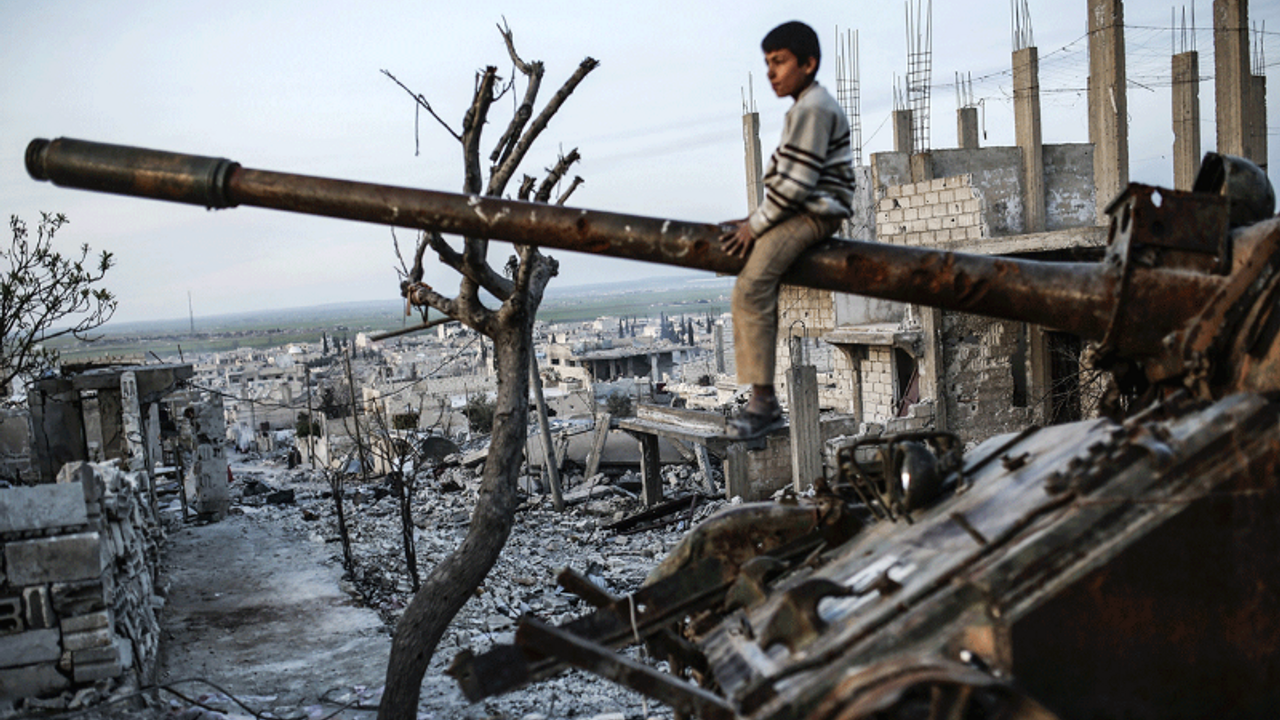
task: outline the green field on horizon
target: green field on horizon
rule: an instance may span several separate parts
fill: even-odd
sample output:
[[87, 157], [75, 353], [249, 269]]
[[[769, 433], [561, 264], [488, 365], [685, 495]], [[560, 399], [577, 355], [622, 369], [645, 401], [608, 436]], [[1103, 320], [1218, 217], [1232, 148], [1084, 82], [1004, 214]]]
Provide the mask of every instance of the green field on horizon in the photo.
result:
[[[320, 343], [322, 335], [353, 338], [359, 333], [384, 332], [419, 323], [418, 316], [404, 318], [400, 304], [368, 302], [195, 319], [196, 333], [190, 333], [190, 320], [124, 323], [114, 327], [109, 325], [94, 334], [101, 338], [91, 343], [62, 337], [47, 344], [59, 350], [64, 361], [81, 362], [98, 358], [139, 356], [168, 358], [247, 348], [261, 349], [307, 343]], [[681, 315], [718, 315], [729, 310], [728, 290], [725, 283], [681, 283], [676, 287], [658, 283], [650, 287], [596, 292], [565, 292], [547, 297], [538, 311], [538, 320], [550, 323], [586, 322], [601, 317], [651, 317]]]

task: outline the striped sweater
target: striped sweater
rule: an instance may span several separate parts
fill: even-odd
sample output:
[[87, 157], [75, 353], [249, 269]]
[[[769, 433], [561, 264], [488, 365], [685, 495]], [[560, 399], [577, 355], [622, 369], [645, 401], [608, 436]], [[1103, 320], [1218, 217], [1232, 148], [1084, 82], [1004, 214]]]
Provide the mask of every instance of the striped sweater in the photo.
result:
[[804, 212], [820, 216], [851, 216], [854, 185], [850, 129], [843, 110], [827, 91], [815, 81], [803, 91], [786, 114], [780, 144], [772, 155], [763, 180], [765, 188], [764, 200], [750, 216], [749, 222], [753, 235], [757, 237], [789, 217]]

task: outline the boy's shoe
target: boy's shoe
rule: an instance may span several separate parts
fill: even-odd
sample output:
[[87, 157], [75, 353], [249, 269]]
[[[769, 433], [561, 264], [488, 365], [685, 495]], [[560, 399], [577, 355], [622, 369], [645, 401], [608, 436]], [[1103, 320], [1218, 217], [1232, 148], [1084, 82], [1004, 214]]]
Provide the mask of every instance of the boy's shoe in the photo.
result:
[[734, 418], [729, 421], [726, 436], [730, 439], [736, 441], [748, 441], [762, 437], [773, 430], [782, 427], [785, 423], [780, 407], [775, 406], [770, 412], [760, 413], [744, 409]]

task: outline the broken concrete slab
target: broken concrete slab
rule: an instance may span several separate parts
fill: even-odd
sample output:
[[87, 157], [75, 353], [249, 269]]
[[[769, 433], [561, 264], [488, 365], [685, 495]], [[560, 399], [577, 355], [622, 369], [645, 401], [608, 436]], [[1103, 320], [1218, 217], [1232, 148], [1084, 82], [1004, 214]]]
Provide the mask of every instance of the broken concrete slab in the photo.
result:
[[[11, 585], [21, 586], [94, 579], [100, 577], [105, 566], [100, 535], [97, 531], [6, 543], [4, 549], [5, 563]], [[83, 497], [77, 499], [83, 506]]]
[[62, 633], [62, 640], [63, 647], [74, 654], [75, 652], [94, 648], [111, 646], [114, 642], [114, 634], [110, 628], [98, 629], [72, 633]]
[[84, 490], [79, 484], [66, 483], [16, 487], [0, 490], [0, 535], [5, 534], [81, 526], [88, 523]]
[[70, 686], [71, 682], [67, 677], [58, 672], [55, 666], [47, 664], [38, 664], [18, 667], [0, 669], [0, 699], [7, 699], [40, 696], [63, 690]]
[[0, 667], [12, 667], [40, 663], [55, 662], [60, 658], [62, 651], [59, 642], [61, 633], [56, 629], [42, 629], [0, 636]]
[[75, 633], [111, 627], [111, 615], [109, 610], [103, 610], [88, 614], [63, 618], [60, 622], [62, 633]]

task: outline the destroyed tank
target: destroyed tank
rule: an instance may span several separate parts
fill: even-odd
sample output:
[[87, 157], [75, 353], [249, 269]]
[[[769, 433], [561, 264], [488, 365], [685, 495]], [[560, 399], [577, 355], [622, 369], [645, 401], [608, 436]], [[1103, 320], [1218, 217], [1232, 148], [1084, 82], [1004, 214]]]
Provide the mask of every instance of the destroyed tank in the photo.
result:
[[[568, 569], [559, 581], [597, 610], [557, 628], [532, 616], [521, 619], [512, 644], [457, 656], [450, 671], [473, 702], [547, 678], [573, 665], [665, 702], [681, 717], [850, 720], [857, 718], [1150, 718], [1263, 716], [1280, 707], [1280, 392], [1280, 228], [1270, 182], [1248, 161], [1209, 153], [1191, 193], [1134, 184], [1109, 206], [1110, 230], [1104, 257], [1097, 263], [1040, 262], [844, 240], [821, 243], [796, 262], [785, 282], [1046, 325], [1090, 340], [1093, 365], [1113, 372], [1120, 397], [1115, 415], [993, 437], [964, 453], [954, 434], [926, 432], [852, 440], [838, 450], [838, 468], [806, 498], [729, 507], [693, 530], [637, 592], [617, 598]], [[735, 273], [741, 261], [719, 251], [717, 226], [250, 170], [229, 161], [61, 139], [32, 141], [26, 160], [31, 176], [63, 185], [220, 207], [253, 205]], [[640, 643], [650, 663], [619, 652]]]

